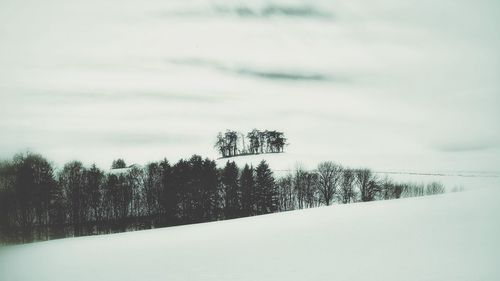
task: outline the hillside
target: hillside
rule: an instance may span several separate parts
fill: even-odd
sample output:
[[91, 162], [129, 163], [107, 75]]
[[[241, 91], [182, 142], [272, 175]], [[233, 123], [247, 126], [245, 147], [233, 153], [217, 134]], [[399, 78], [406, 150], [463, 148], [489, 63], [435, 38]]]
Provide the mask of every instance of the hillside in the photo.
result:
[[500, 245], [497, 240], [500, 235], [500, 207], [497, 201], [500, 189], [484, 189], [436, 196], [327, 207], [212, 223], [100, 236], [59, 240], [2, 248], [0, 254], [0, 280], [108, 280], [350, 280], [500, 280], [500, 273], [497, 264], [500, 259]]

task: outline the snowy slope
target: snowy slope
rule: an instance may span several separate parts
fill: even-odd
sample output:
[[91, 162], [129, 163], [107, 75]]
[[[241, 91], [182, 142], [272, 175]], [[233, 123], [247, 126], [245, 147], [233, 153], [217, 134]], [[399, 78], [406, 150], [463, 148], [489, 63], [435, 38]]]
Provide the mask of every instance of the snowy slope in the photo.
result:
[[59, 240], [12, 247], [1, 249], [0, 258], [0, 280], [65, 280], [121, 280], [288, 280], [500, 280], [500, 270], [497, 265], [500, 258], [500, 220], [499, 189], [478, 189], [473, 191], [418, 198], [328, 207], [212, 223], [101, 236]]

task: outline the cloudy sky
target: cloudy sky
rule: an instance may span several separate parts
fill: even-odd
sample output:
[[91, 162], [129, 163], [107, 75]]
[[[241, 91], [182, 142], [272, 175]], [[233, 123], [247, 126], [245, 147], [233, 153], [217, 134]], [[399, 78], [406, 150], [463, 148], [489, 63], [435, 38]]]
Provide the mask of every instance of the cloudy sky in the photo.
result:
[[162, 1], [115, 0], [111, 1], [1, 0], [0, 6], [0, 158], [9, 158], [16, 153], [29, 150], [44, 154], [58, 165], [73, 159], [108, 167], [113, 158], [124, 157], [128, 162], [143, 163], [166, 157], [173, 160], [196, 153], [210, 157], [218, 156], [212, 147], [217, 132], [229, 128], [245, 132], [253, 128], [282, 130], [287, 134], [290, 144], [287, 149], [291, 158], [298, 161], [334, 160], [349, 165], [385, 169], [467, 171], [500, 171], [500, 2], [493, 0], [464, 1], [394, 0], [364, 1], [360, 0], [272, 1]]

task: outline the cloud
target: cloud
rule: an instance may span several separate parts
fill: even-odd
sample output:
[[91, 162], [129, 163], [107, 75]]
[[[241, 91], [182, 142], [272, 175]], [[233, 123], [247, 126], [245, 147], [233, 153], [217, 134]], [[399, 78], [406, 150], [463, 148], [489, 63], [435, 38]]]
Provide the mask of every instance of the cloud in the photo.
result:
[[446, 152], [460, 152], [481, 151], [486, 150], [493, 149], [498, 147], [498, 143], [491, 141], [479, 140], [477, 141], [464, 141], [450, 142], [438, 144], [433, 145], [433, 148], [439, 151]]
[[269, 18], [272, 17], [284, 17], [307, 18], [312, 18], [329, 19], [333, 16], [328, 12], [309, 5], [287, 5], [273, 4], [269, 4], [261, 7], [253, 7], [242, 5], [232, 7], [222, 6], [216, 6], [215, 11], [219, 14], [226, 15], [226, 14], [239, 16], [240, 17]]
[[329, 20], [333, 19], [332, 13], [323, 8], [319, 8], [308, 4], [288, 4], [290, 5], [283, 4], [269, 3], [265, 5], [251, 5], [239, 3], [240, 4], [229, 4], [222, 5], [218, 4], [210, 7], [192, 8], [192, 7], [185, 9], [176, 9], [162, 12], [161, 17], [169, 18], [176, 17], [211, 17], [232, 16], [242, 18], [264, 19], [275, 18], [281, 18], [308, 19]]
[[315, 81], [320, 82], [333, 81], [333, 78], [327, 74], [318, 72], [297, 70], [291, 69], [286, 70], [270, 69], [259, 68], [239, 65], [235, 66], [230, 66], [219, 62], [194, 58], [189, 58], [187, 59], [179, 59], [167, 60], [167, 62], [174, 64], [210, 68], [222, 72], [230, 73], [238, 75], [269, 80], [307, 81]]

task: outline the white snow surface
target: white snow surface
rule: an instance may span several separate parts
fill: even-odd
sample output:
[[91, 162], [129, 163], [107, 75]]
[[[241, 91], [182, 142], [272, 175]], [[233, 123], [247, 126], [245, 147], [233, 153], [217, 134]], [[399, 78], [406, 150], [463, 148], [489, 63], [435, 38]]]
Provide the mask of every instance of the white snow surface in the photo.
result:
[[298, 280], [455, 280], [500, 280], [500, 269], [497, 264], [500, 259], [500, 206], [498, 202], [500, 190], [487, 188], [435, 196], [333, 206], [218, 222], [100, 236], [75, 238], [0, 248], [0, 280], [51, 280], [94, 280], [119, 281], [134, 280], [285, 280], [289, 281]]

